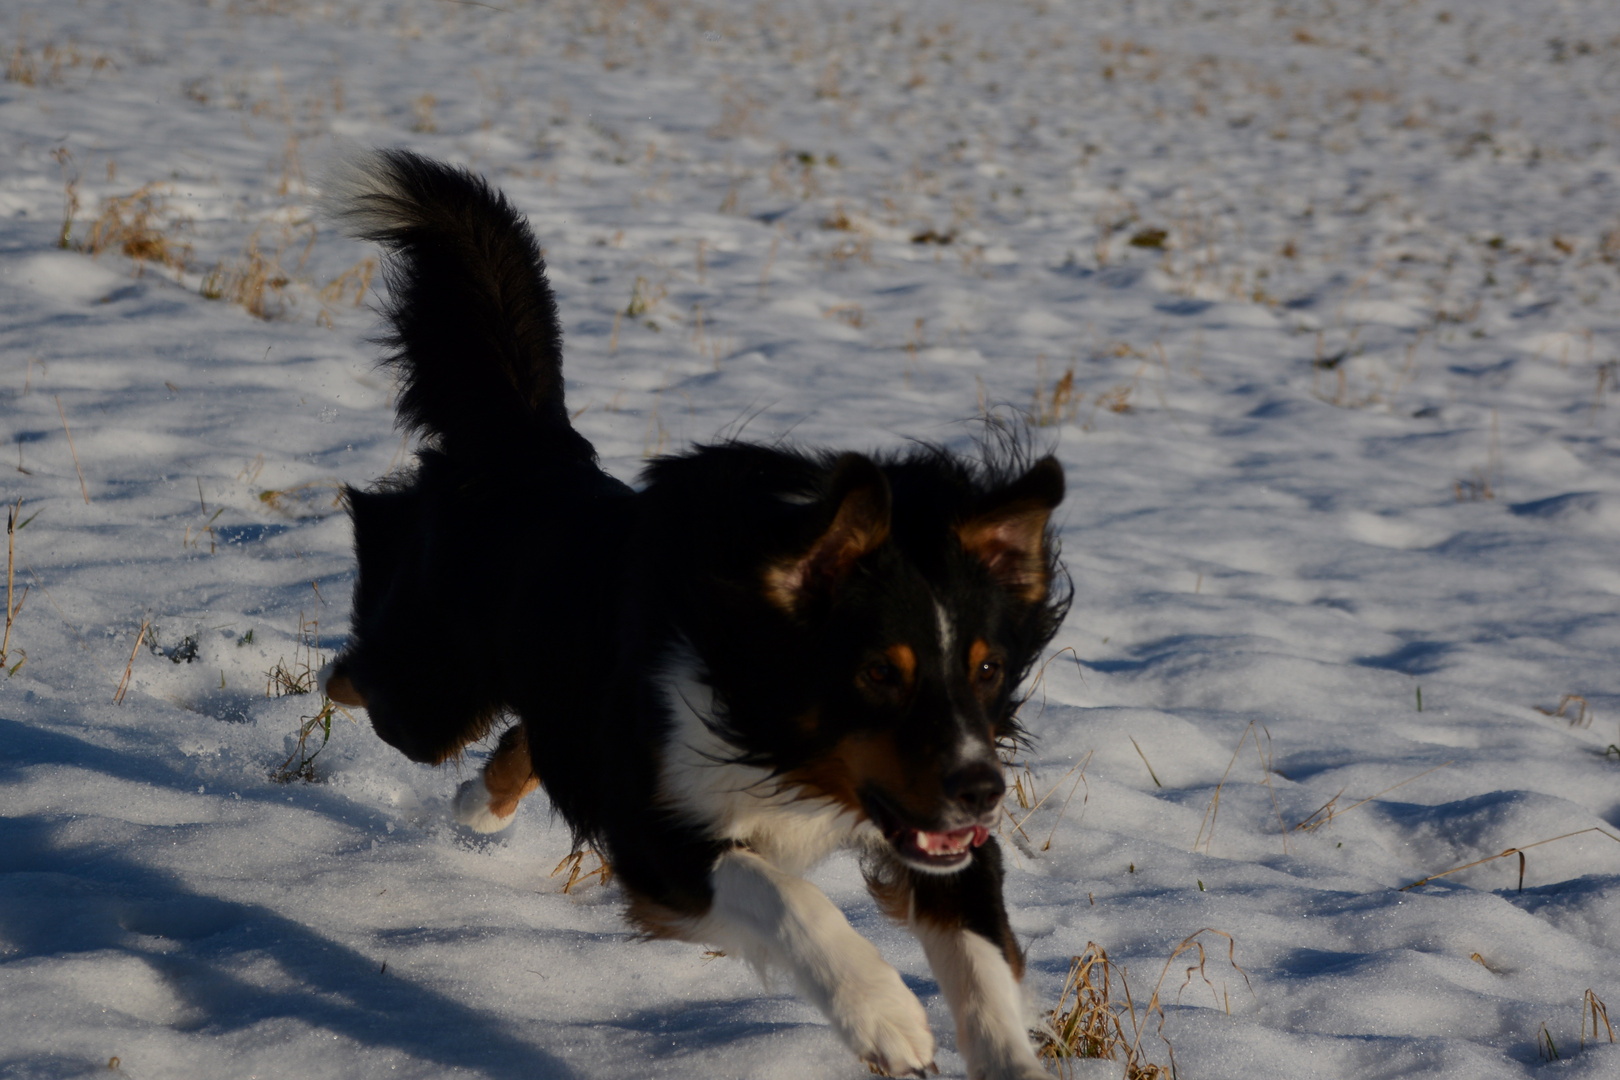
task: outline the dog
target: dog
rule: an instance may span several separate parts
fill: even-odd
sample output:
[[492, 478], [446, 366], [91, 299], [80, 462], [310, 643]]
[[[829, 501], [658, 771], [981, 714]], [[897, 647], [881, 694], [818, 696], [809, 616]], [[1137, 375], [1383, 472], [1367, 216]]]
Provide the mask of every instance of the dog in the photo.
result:
[[919, 1000], [804, 873], [837, 849], [854, 849], [880, 908], [916, 932], [954, 1017], [969, 1076], [986, 1080], [1046, 1077], [1030, 1042], [1021, 952], [1004, 911], [1002, 858], [993, 834], [1005, 790], [999, 747], [1020, 741], [1018, 688], [1065, 615], [1071, 592], [1049, 521], [1065, 492], [1060, 465], [1010, 445], [969, 460], [928, 445], [878, 457], [722, 441], [651, 461], [635, 489], [606, 473], [565, 409], [559, 319], [540, 250], [525, 219], [479, 176], [403, 150], [371, 151], [340, 165], [327, 182], [323, 210], [351, 235], [385, 248], [387, 362], [400, 377], [399, 422], [424, 440], [414, 474], [347, 491], [358, 562], [351, 636], [324, 682], [332, 701], [366, 709], [377, 735], [416, 761], [441, 764], [515, 714], [478, 779], [462, 784], [455, 817], [476, 831], [504, 829], [522, 798], [542, 785], [580, 847], [595, 846], [625, 891], [628, 920], [645, 935], [703, 943], [785, 972], [861, 1061], [888, 1075], [925, 1075], [935, 1043]]

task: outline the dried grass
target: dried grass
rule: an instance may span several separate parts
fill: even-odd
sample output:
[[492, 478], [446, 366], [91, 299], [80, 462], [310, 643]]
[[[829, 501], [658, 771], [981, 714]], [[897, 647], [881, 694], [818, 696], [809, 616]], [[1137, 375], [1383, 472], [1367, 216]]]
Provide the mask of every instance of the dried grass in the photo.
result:
[[64, 190], [62, 224], [59, 232], [57, 246], [61, 249], [68, 249], [72, 246], [71, 235], [74, 222], [81, 205], [78, 190], [80, 175], [71, 153], [66, 147], [60, 147], [52, 151], [52, 155], [61, 168]]
[[[568, 894], [577, 885], [587, 882], [592, 878], [597, 878], [600, 885], [605, 886], [609, 884], [612, 875], [610, 865], [594, 846], [587, 846], [586, 849], [573, 851], [562, 859], [549, 876], [554, 878], [567, 869], [569, 874], [562, 888], [563, 894]], [[596, 866], [589, 870], [585, 870], [583, 861], [587, 853], [596, 860]]]
[[1472, 477], [1454, 482], [1454, 494], [1457, 502], [1487, 501], [1499, 497], [1502, 492], [1502, 460], [1498, 416], [1494, 408], [1491, 414], [1491, 423], [1486, 467], [1472, 469]]
[[1499, 853], [1469, 862], [1425, 877], [1403, 887], [1398, 891], [1406, 891], [1419, 887], [1439, 878], [1499, 859], [1517, 855], [1519, 860], [1518, 891], [1522, 893], [1526, 862], [1525, 852], [1529, 849], [1587, 833], [1596, 832], [1620, 844], [1620, 836], [1615, 835], [1600, 827], [1594, 826], [1516, 847], [1511, 847]]
[[[378, 267], [376, 260], [370, 257], [365, 257], [335, 277], [318, 291], [317, 297], [323, 306], [316, 322], [333, 329], [333, 320], [329, 308], [344, 305], [360, 307], [370, 289]], [[352, 291], [353, 300], [348, 299]]]
[[317, 636], [319, 620], [307, 620], [301, 610], [299, 620], [299, 625], [291, 664], [283, 656], [267, 674], [266, 698], [308, 694], [317, 688], [319, 671], [324, 661], [319, 649]]
[[[668, 294], [667, 282], [651, 285], [646, 278], [638, 275], [633, 285], [631, 296], [623, 312], [624, 316], [633, 319], [643, 320], [652, 313]], [[651, 324], [643, 322], [656, 330], [656, 325]]]
[[[300, 727], [294, 748], [287, 759], [270, 772], [270, 779], [277, 783], [289, 783], [296, 779], [310, 784], [318, 781], [314, 763], [316, 758], [329, 742], [334, 714], [343, 710], [322, 694], [322, 705], [315, 715], [300, 718]], [[318, 730], [321, 736], [319, 744], [310, 749], [310, 741]]]
[[1337, 800], [1343, 793], [1343, 789], [1321, 807], [1294, 826], [1294, 830], [1311, 832], [1325, 825], [1331, 824], [1335, 819], [1362, 805], [1453, 763], [1450, 759], [1445, 762], [1362, 799], [1341, 810], [1336, 809]]
[[72, 458], [74, 462], [76, 471], [81, 487], [81, 492], [86, 505], [90, 504], [87, 488], [77, 456], [76, 449], [60, 399], [57, 395], [55, 399], [68, 441]]
[[701, 303], [693, 305], [691, 343], [700, 355], [711, 358], [715, 371], [720, 370], [721, 360], [736, 348], [736, 339], [730, 336], [717, 338], [707, 334], [705, 314]]
[[[1537, 711], [1549, 716], [1567, 720], [1572, 727], [1589, 728], [1595, 719], [1595, 713], [1590, 710], [1587, 700], [1580, 694], [1564, 694], [1555, 710], [1536, 706]], [[1572, 716], [1566, 716], [1566, 711], [1572, 705], [1578, 705], [1576, 713]]]
[[1280, 810], [1270, 778], [1273, 770], [1269, 731], [1261, 724], [1259, 730], [1265, 733], [1267, 740], [1266, 748], [1261, 748], [1256, 722], [1251, 721], [1244, 730], [1222, 777], [1218, 783], [1202, 821], [1192, 849], [1195, 853], [1202, 842], [1206, 854], [1210, 853], [1222, 789], [1242, 749], [1245, 740], [1252, 739], [1262, 773], [1262, 780], [1270, 794], [1282, 838], [1283, 853], [1288, 854], [1287, 836], [1289, 832], [1284, 825]]
[[1537, 1035], [1537, 1045], [1538, 1055], [1542, 1060], [1550, 1062], [1559, 1060], [1561, 1056], [1557, 1048], [1547, 1024], [1543, 1022]]
[[412, 117], [411, 130], [420, 133], [433, 133], [438, 129], [433, 112], [438, 102], [434, 94], [424, 93], [411, 102]]
[[240, 305], [252, 315], [267, 320], [278, 317], [284, 313], [290, 301], [286, 291], [292, 283], [292, 276], [282, 268], [280, 259], [284, 248], [268, 254], [260, 247], [259, 230], [249, 237], [243, 256], [229, 263], [219, 263], [205, 275], [199, 291], [203, 297], [213, 300], [223, 300]]
[[[320, 706], [313, 715], [302, 717], [293, 749], [286, 759], [269, 773], [270, 780], [279, 783], [289, 783], [295, 779], [310, 783], [319, 781], [313, 762], [330, 741], [334, 716], [339, 712], [356, 724], [354, 716], [327, 697], [323, 691], [320, 695]], [[318, 690], [318, 671], [324, 663], [318, 643], [318, 620], [308, 620], [300, 611], [298, 632], [291, 665], [282, 657], [267, 674], [266, 698], [307, 694]], [[311, 740], [319, 731], [320, 743], [311, 747]]]
[[[1248, 976], [1235, 960], [1235, 940], [1227, 933], [1206, 927], [1184, 939], [1171, 953], [1146, 1004], [1139, 1009], [1132, 995], [1125, 966], [1112, 961], [1103, 947], [1089, 941], [1083, 954], [1073, 957], [1069, 973], [1039, 1035], [1038, 1055], [1055, 1066], [1059, 1078], [1072, 1075], [1071, 1062], [1078, 1059], [1102, 1059], [1124, 1062], [1124, 1080], [1156, 1080], [1177, 1075], [1173, 1047], [1163, 1032], [1166, 1020], [1161, 993], [1172, 964], [1184, 953], [1196, 951], [1197, 963], [1188, 966], [1176, 997], [1189, 986], [1195, 973], [1209, 986], [1217, 1004], [1230, 1014], [1230, 1002], [1224, 986], [1218, 994], [1206, 971], [1207, 956], [1200, 936], [1207, 933], [1227, 939], [1230, 965], [1248, 982]], [[1149, 1060], [1141, 1045], [1153, 1016], [1158, 1018], [1153, 1032], [1164, 1044], [1168, 1062], [1165, 1066]]]
[[150, 625], [149, 621], [143, 620], [124, 672], [113, 697], [113, 703], [121, 705], [125, 697], [132, 674], [133, 662], [145, 638]]
[[[1014, 820], [1013, 829], [1028, 842], [1029, 838], [1023, 827], [1035, 813], [1060, 789], [1063, 782], [1071, 775], [1078, 773], [1045, 840], [1039, 850], [1049, 851], [1057, 829], [1064, 818], [1074, 795], [1081, 785], [1085, 784], [1087, 793], [1082, 799], [1083, 809], [1089, 802], [1089, 784], [1086, 780], [1085, 771], [1096, 751], [1089, 751], [1086, 756], [1055, 782], [1046, 794], [1029, 805], [1029, 801], [1034, 795], [1033, 775], [1025, 765], [1024, 776], [1015, 780], [1021, 803], [1028, 810], [1021, 819]], [[1021, 781], [1028, 779], [1028, 791], [1023, 791]]]
[[[18, 523], [23, 499], [19, 495], [14, 505], [7, 508], [7, 552], [6, 603], [4, 635], [0, 640], [0, 666], [5, 666], [9, 656], [9, 644], [14, 621], [27, 597], [28, 587], [24, 589], [22, 597], [14, 602], [15, 533], [28, 522]], [[14, 669], [9, 669], [7, 674], [14, 673]]]
[[341, 508], [343, 502], [344, 486], [341, 481], [333, 479], [311, 481], [284, 489], [269, 489], [261, 491], [258, 497], [261, 503], [287, 516], [296, 517], [313, 505], [326, 502], [326, 493], [331, 492], [329, 504], [317, 507], [318, 511]]
[[1585, 1047], [1587, 1019], [1590, 1015], [1593, 1042], [1597, 1041], [1600, 1020], [1611, 1044], [1616, 1042], [1615, 1032], [1609, 1020], [1606, 1005], [1589, 987], [1582, 997], [1582, 1023], [1580, 1041], [1581, 1049]]
[[863, 306], [857, 303], [840, 303], [823, 310], [822, 314], [823, 318], [836, 320], [856, 329], [862, 328], [865, 324], [865, 314]]
[[1134, 737], [1128, 736], [1134, 747], [1144, 763], [1150, 777], [1158, 788], [1162, 788], [1163, 784], [1156, 775], [1149, 761]]
[[1049, 392], [1044, 385], [1044, 357], [1037, 357], [1037, 379], [1032, 406], [1027, 414], [1028, 422], [1037, 427], [1053, 426], [1076, 420], [1079, 405], [1086, 395], [1076, 392], [1074, 387], [1075, 367], [1071, 364], [1062, 376], [1055, 381]]
[[149, 261], [181, 272], [188, 266], [192, 251], [191, 245], [172, 235], [188, 223], [188, 219], [169, 211], [168, 200], [173, 188], [167, 184], [155, 182], [146, 184], [130, 194], [105, 200], [80, 249], [96, 258], [107, 250], [115, 250], [134, 260], [139, 274]]

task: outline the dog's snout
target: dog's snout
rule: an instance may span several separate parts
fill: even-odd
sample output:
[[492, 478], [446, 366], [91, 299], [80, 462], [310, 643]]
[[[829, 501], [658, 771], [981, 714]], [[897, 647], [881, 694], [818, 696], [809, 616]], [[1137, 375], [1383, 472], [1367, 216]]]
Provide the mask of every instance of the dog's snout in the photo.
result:
[[976, 815], [981, 815], [993, 809], [1001, 799], [1005, 791], [1005, 783], [999, 768], [988, 762], [980, 761], [967, 766], [946, 777], [944, 781], [945, 794], [950, 799], [959, 803]]

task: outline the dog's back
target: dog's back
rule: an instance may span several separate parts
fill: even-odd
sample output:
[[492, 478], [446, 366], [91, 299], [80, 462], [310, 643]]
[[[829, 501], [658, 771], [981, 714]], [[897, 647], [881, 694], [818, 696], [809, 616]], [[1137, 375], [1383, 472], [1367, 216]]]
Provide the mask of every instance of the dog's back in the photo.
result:
[[[336, 676], [366, 706], [378, 734], [416, 760], [438, 763], [484, 732], [510, 701], [511, 669], [559, 667], [576, 673], [604, 663], [580, 643], [604, 629], [588, 622], [603, 606], [589, 602], [625, 536], [630, 490], [598, 469], [593, 448], [570, 425], [564, 400], [560, 329], [540, 250], [521, 216], [481, 178], [403, 151], [378, 151], [353, 159], [328, 178], [325, 211], [355, 236], [387, 247], [386, 361], [397, 374], [399, 422], [423, 439], [415, 474], [368, 491], [347, 490], [360, 566], [351, 643]], [[491, 639], [494, 626], [528, 626], [522, 641]], [[539, 617], [540, 612], [568, 612], [571, 618]]]

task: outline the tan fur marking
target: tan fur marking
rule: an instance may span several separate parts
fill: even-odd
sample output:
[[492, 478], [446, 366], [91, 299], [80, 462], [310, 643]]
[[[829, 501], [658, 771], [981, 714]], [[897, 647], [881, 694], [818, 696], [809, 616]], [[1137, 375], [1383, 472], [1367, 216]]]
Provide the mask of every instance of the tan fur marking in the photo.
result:
[[1027, 501], [1012, 504], [958, 526], [957, 533], [964, 550], [978, 558], [989, 570], [992, 576], [1025, 601], [1035, 603], [1045, 599], [1049, 585], [1044, 544], [1046, 526], [1051, 509], [1039, 503]]
[[500, 818], [510, 817], [515, 812], [520, 801], [539, 787], [540, 780], [533, 772], [525, 726], [520, 723], [507, 730], [502, 736], [494, 753], [483, 770], [483, 781], [490, 794], [489, 811]]
[[352, 708], [365, 708], [367, 704], [366, 698], [357, 689], [347, 675], [335, 674], [327, 681], [325, 690], [327, 697], [337, 704]]
[[869, 892], [882, 912], [894, 921], [904, 924], [910, 922], [912, 915], [912, 889], [909, 880], [903, 871], [897, 871], [886, 876], [867, 876], [866, 881]]
[[822, 758], [789, 775], [786, 782], [800, 785], [853, 811], [863, 819], [867, 817], [859, 796], [860, 789], [871, 783], [900, 809], [920, 818], [929, 816], [943, 800], [937, 770], [923, 769], [917, 777], [909, 776], [894, 735], [890, 733], [862, 733], [845, 736]]
[[898, 644], [888, 647], [885, 651], [885, 656], [888, 660], [899, 672], [904, 686], [908, 688], [914, 685], [917, 667], [916, 654], [910, 646], [905, 644]]
[[982, 639], [975, 639], [970, 648], [969, 659], [969, 669], [970, 673], [976, 674], [981, 664], [985, 662], [990, 656], [990, 646]]
[[887, 491], [860, 486], [845, 496], [832, 523], [806, 553], [768, 565], [763, 574], [764, 596], [771, 604], [790, 614], [797, 611], [806, 591], [822, 583], [840, 581], [858, 559], [881, 545], [889, 537]]

